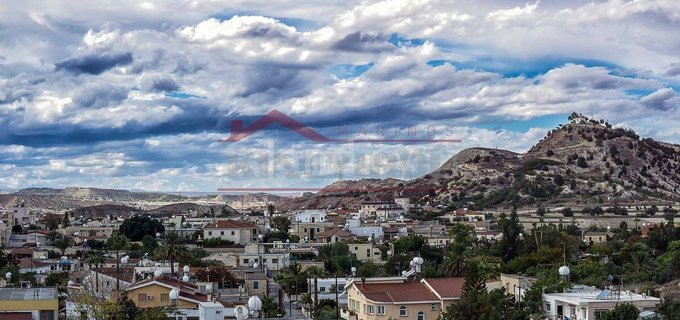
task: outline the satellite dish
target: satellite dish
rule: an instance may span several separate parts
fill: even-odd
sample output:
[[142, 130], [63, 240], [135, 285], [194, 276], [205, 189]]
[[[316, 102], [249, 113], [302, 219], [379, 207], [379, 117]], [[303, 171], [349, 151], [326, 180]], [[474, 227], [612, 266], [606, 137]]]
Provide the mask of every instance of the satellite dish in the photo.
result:
[[235, 317], [239, 320], [246, 319], [247, 315], [248, 315], [248, 311], [246, 307], [242, 305], [239, 305], [234, 308]]

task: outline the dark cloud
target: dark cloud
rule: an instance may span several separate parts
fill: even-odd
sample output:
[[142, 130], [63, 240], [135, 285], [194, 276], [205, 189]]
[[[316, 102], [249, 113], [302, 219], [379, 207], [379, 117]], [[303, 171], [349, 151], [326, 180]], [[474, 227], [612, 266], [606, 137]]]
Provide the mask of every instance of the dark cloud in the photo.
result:
[[159, 77], [144, 77], [142, 80], [142, 90], [150, 92], [168, 92], [180, 90], [180, 86], [176, 83], [174, 79], [170, 77], [163, 77], [157, 76]]
[[112, 54], [88, 55], [83, 57], [73, 58], [55, 64], [55, 70], [58, 71], [63, 70], [75, 74], [87, 73], [86, 74], [98, 75], [116, 66], [127, 65], [133, 62], [133, 57], [131, 52], [124, 52], [126, 53]]
[[385, 37], [377, 36], [357, 31], [346, 35], [332, 45], [332, 49], [338, 50], [358, 52], [376, 52], [385, 51], [393, 48], [393, 46], [387, 42]]
[[665, 73], [665, 75], [670, 76], [679, 76], [680, 74], [680, 63], [673, 63], [670, 67]]
[[86, 108], [102, 108], [116, 105], [127, 99], [129, 89], [122, 86], [113, 85], [106, 83], [101, 83], [93, 85], [89, 85], [75, 92], [72, 98], [74, 104], [79, 107]]
[[673, 90], [669, 88], [664, 88], [657, 91], [651, 94], [641, 98], [641, 102], [646, 106], [650, 108], [662, 111], [668, 111], [677, 108], [680, 104], [680, 98], [677, 93]]

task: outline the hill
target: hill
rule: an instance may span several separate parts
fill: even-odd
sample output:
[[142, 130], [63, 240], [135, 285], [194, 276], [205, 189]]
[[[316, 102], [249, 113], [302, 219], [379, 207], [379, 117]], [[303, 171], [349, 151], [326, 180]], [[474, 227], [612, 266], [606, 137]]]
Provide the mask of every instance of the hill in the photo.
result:
[[493, 207], [507, 205], [513, 201], [522, 204], [549, 203], [590, 202], [595, 203], [657, 199], [676, 201], [680, 190], [680, 146], [639, 137], [634, 131], [622, 128], [614, 128], [606, 122], [593, 120], [573, 113], [569, 118], [570, 123], [549, 131], [547, 135], [525, 153], [521, 154], [505, 150], [485, 148], [471, 148], [463, 150], [449, 159], [437, 169], [421, 177], [407, 181], [392, 179], [367, 179], [355, 181], [341, 181], [330, 185], [312, 196], [283, 200], [277, 205], [284, 208], [301, 207], [311, 208], [340, 207], [356, 207], [362, 201], [404, 196], [451, 205], [459, 206], [474, 203], [476, 207]]

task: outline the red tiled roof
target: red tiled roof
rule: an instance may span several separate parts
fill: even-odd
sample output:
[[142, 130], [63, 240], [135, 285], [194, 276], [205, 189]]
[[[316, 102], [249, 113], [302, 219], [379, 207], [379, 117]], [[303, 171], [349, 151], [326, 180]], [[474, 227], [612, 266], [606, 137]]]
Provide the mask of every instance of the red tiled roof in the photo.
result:
[[329, 238], [333, 236], [344, 237], [351, 237], [352, 235], [353, 234], [341, 228], [332, 228], [327, 230], [326, 230], [317, 234], [316, 237], [319, 238]]
[[464, 278], [428, 278], [423, 280], [439, 296], [443, 299], [453, 299], [460, 298], [462, 294], [462, 289], [464, 282]]
[[231, 220], [220, 220], [215, 223], [207, 225], [204, 229], [244, 229], [257, 228], [257, 226], [251, 223], [247, 222]]
[[13, 249], [11, 252], [11, 254], [16, 255], [32, 255], [34, 251], [35, 250], [31, 247], [21, 247], [19, 248]]
[[27, 258], [21, 258], [19, 264], [19, 268], [22, 269], [27, 269], [44, 267], [50, 265], [41, 261], [34, 260]]
[[395, 303], [408, 302], [438, 302], [439, 300], [425, 285], [419, 282], [407, 282], [403, 283], [366, 283], [362, 285], [361, 283], [354, 283], [357, 289], [368, 299], [377, 302]]

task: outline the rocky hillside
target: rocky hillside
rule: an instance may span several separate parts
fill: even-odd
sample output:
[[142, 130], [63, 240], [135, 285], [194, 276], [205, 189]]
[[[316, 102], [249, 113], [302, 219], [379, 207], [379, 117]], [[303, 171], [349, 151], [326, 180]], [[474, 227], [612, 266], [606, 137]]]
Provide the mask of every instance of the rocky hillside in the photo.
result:
[[424, 176], [409, 181], [369, 179], [336, 182], [313, 196], [283, 200], [278, 205], [288, 208], [304, 206], [308, 208], [343, 207], [355, 207], [362, 201], [403, 195], [444, 204], [464, 205], [471, 202], [480, 207], [495, 207], [518, 201], [525, 204], [583, 202], [613, 202], [654, 198], [670, 200], [677, 200], [680, 193], [680, 146], [656, 141], [648, 138], [641, 139], [634, 131], [621, 128], [614, 128], [606, 122], [588, 119], [580, 115], [573, 114], [570, 118], [570, 123], [552, 130], [540, 141], [524, 154], [520, 154], [505, 150], [482, 148], [472, 148], [464, 150], [452, 157], [439, 168]]

